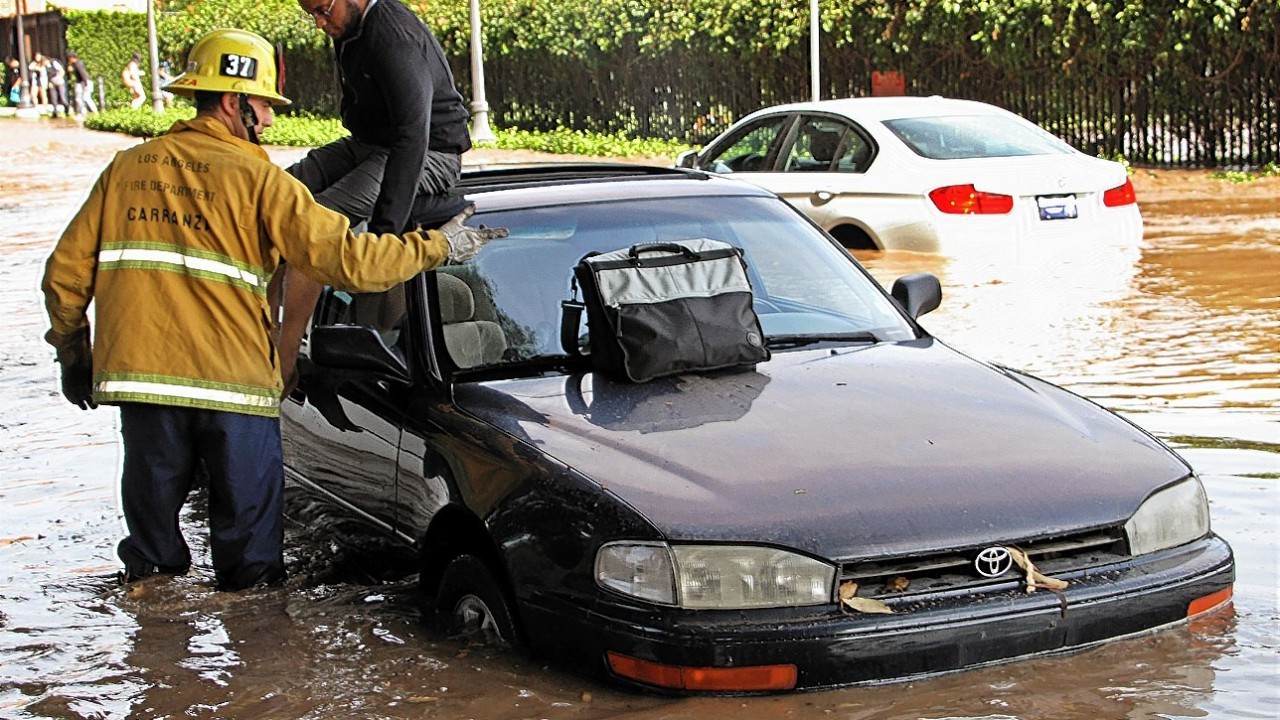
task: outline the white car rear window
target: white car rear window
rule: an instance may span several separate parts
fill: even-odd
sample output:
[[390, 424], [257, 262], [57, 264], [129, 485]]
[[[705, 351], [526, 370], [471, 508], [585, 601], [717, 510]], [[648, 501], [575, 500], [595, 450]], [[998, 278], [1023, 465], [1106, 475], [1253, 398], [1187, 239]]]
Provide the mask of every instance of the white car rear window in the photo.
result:
[[1016, 118], [997, 115], [958, 115], [905, 118], [884, 121], [884, 125], [915, 153], [925, 158], [941, 160], [1059, 154], [1072, 152], [1072, 147], [1034, 124]]

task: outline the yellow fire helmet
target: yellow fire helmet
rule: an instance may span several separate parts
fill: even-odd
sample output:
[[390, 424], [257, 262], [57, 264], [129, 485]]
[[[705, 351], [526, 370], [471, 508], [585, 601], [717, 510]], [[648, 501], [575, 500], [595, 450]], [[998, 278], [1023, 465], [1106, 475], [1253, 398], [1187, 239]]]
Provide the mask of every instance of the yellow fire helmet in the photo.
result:
[[272, 47], [265, 39], [251, 32], [237, 29], [218, 29], [210, 32], [197, 41], [190, 51], [185, 71], [167, 84], [164, 89], [175, 94], [190, 98], [198, 91], [241, 93], [265, 98], [273, 105], [287, 105], [292, 102], [277, 91], [277, 71]]

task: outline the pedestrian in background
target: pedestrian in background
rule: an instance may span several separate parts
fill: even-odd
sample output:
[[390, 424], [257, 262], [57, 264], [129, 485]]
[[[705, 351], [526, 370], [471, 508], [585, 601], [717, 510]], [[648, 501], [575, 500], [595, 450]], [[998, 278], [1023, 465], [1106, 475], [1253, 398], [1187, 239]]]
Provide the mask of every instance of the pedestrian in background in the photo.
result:
[[32, 104], [38, 106], [43, 106], [49, 104], [48, 85], [48, 74], [44, 56], [40, 53], [36, 53], [28, 66], [29, 74], [29, 98]]
[[[447, 261], [464, 262], [506, 230], [465, 227], [471, 206], [446, 226], [448, 234], [433, 230], [394, 234], [353, 233], [347, 218], [318, 204], [303, 185], [275, 164], [256, 143], [261, 131], [273, 123], [273, 106], [290, 102], [277, 91], [273, 47], [254, 33], [225, 29], [206, 34], [191, 49], [186, 70], [167, 89], [195, 100], [197, 118], [176, 123], [164, 136], [120, 152], [103, 172], [48, 258], [42, 285], [51, 326], [45, 338], [56, 348], [65, 397], [84, 410], [102, 403], [119, 405], [124, 455], [121, 494], [128, 535], [117, 547], [126, 583], [154, 574], [186, 574], [192, 559], [178, 521], [198, 464], [208, 471], [210, 545], [217, 587], [232, 590], [283, 581], [283, 468], [278, 415], [282, 384], [267, 295], [268, 282], [282, 258], [316, 280], [348, 291], [378, 292]], [[94, 302], [97, 329], [91, 343], [87, 309]]]
[[[422, 21], [399, 0], [298, 0], [300, 6], [333, 41], [341, 88], [340, 117], [350, 135], [314, 150], [288, 170], [309, 188], [321, 204], [344, 214], [354, 222], [366, 219], [371, 232], [400, 232], [406, 227], [416, 195], [444, 195], [456, 185], [461, 171], [461, 155], [471, 148], [467, 111], [440, 43]], [[281, 344], [283, 368], [287, 382], [293, 379], [300, 340], [322, 288], [290, 270], [285, 279], [285, 304]]]
[[163, 89], [171, 82], [173, 78], [168, 60], [161, 60], [158, 65], [157, 76], [162, 88], [161, 93], [163, 103], [166, 108], [173, 107], [174, 97], [173, 93]]
[[18, 60], [14, 58], [9, 58], [6, 64], [5, 94], [11, 105], [18, 105], [21, 99], [21, 93], [23, 82], [23, 74], [20, 68], [20, 64]]
[[131, 97], [130, 102], [131, 107], [136, 110], [144, 104], [146, 93], [142, 81], [142, 76], [140, 66], [141, 57], [139, 53], [135, 52], [122, 70], [121, 79]]
[[65, 113], [68, 117], [71, 113], [71, 107], [67, 91], [67, 74], [64, 66], [58, 59], [46, 56], [43, 61], [48, 78], [49, 96], [49, 101], [52, 106], [52, 114], [55, 118]]
[[78, 117], [82, 117], [88, 112], [98, 112], [98, 107], [93, 98], [93, 82], [84, 63], [75, 52], [69, 52], [68, 57], [68, 70], [73, 87], [73, 94], [75, 106], [75, 111]]

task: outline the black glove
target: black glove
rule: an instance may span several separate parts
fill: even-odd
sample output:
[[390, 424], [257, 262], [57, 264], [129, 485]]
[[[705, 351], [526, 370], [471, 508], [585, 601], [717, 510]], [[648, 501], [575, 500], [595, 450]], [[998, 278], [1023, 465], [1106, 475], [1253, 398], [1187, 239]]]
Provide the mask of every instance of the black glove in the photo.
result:
[[473, 257], [491, 240], [508, 236], [508, 230], [504, 228], [469, 227], [463, 224], [475, 211], [475, 205], [469, 205], [458, 214], [443, 224], [439, 229], [449, 243], [449, 251], [448, 262], [452, 264], [464, 263]]
[[57, 350], [57, 361], [62, 365], [61, 380], [62, 392], [68, 401], [84, 410], [98, 407], [92, 397], [92, 381], [93, 367], [88, 325], [73, 333], [67, 345]]

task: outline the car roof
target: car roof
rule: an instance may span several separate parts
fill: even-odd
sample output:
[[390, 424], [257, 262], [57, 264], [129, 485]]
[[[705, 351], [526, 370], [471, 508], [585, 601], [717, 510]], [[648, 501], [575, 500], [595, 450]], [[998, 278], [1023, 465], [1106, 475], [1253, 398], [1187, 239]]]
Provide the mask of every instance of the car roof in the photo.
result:
[[751, 116], [784, 112], [822, 112], [846, 115], [860, 119], [883, 120], [904, 117], [965, 114], [1004, 114], [1008, 113], [999, 107], [978, 101], [931, 96], [892, 96], [888, 97], [860, 97], [801, 102], [778, 105], [755, 111]]
[[674, 197], [703, 196], [746, 196], [777, 197], [768, 191], [746, 182], [701, 171], [628, 163], [550, 163], [463, 173], [457, 188], [480, 209], [490, 211], [544, 206]]

